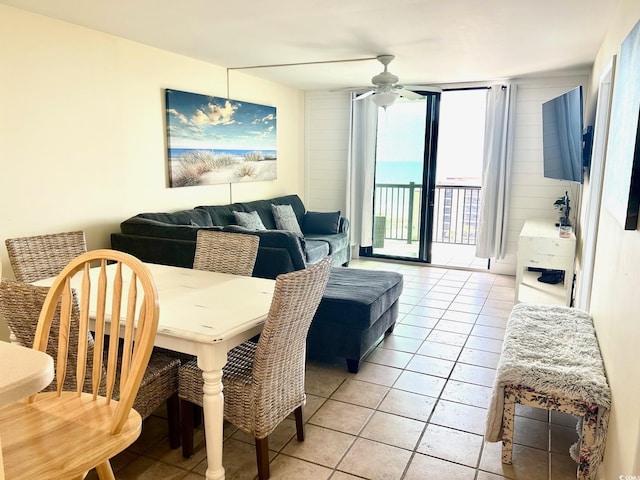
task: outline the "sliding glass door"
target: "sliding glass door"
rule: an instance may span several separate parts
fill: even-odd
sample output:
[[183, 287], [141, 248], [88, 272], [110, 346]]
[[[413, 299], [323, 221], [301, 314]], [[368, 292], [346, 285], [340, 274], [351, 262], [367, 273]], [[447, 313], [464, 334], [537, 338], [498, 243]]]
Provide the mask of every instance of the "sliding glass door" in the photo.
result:
[[446, 91], [441, 94], [423, 92], [424, 98], [414, 101], [400, 100], [384, 111], [380, 111], [378, 118], [374, 199], [372, 256], [408, 259], [443, 265], [486, 267], [486, 260], [475, 259], [475, 242], [480, 198], [486, 92], [485, 88]]
[[440, 93], [424, 93], [424, 98], [412, 101], [402, 99], [378, 114], [373, 223], [373, 256], [392, 257], [429, 261], [430, 230], [428, 226], [431, 218], [429, 195], [434, 162], [437, 133], [434, 129], [437, 125], [437, 111]]

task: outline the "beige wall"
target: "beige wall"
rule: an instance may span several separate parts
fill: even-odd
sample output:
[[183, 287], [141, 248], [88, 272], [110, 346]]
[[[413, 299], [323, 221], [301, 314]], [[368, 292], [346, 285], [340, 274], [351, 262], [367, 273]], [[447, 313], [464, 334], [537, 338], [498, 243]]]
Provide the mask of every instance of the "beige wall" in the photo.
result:
[[[0, 258], [5, 276], [12, 277], [3, 240], [11, 237], [80, 229], [85, 230], [89, 249], [109, 246], [109, 233], [119, 230], [120, 221], [142, 211], [171, 211], [203, 204], [230, 203], [229, 184], [171, 189], [168, 185], [163, 101], [165, 87], [215, 96], [227, 96], [226, 69], [77, 26], [0, 5], [0, 163]], [[304, 134], [304, 96], [302, 92], [238, 72], [230, 72], [230, 98], [276, 106], [278, 116], [278, 177], [276, 181], [232, 184], [232, 201], [250, 200], [291, 193], [304, 194], [303, 138]], [[6, 338], [6, 327], [0, 319], [0, 339]]]
[[[637, 287], [640, 283], [640, 231], [624, 231], [617, 221], [612, 217], [606, 208], [602, 208], [598, 234], [591, 307], [613, 397], [613, 404], [604, 463], [598, 475], [602, 479], [617, 479], [624, 475], [640, 475], [640, 410], [637, 405], [640, 394], [640, 365], [637, 354], [640, 342], [640, 312]], [[593, 112], [598, 83], [601, 73], [613, 55], [618, 55], [621, 43], [640, 17], [640, 3], [636, 0], [623, 0], [595, 62], [591, 80], [592, 86], [587, 111]], [[640, 71], [637, 78], [640, 82]]]

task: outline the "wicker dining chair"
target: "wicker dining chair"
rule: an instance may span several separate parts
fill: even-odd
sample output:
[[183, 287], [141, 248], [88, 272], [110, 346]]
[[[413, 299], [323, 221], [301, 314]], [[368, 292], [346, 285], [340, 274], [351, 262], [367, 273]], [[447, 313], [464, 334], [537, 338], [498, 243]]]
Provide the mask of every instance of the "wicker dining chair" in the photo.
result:
[[193, 268], [199, 270], [203, 270], [247, 276], [251, 276], [255, 263], [259, 242], [259, 236], [239, 233], [199, 230], [197, 236]]
[[[40, 393], [0, 409], [0, 433], [5, 472], [7, 479], [62, 478], [82, 478], [94, 467], [100, 479], [114, 479], [109, 459], [124, 450], [135, 441], [141, 432], [142, 418], [132, 406], [144, 377], [153, 349], [159, 318], [158, 294], [150, 272], [142, 262], [126, 253], [103, 249], [85, 253], [73, 260], [61, 271], [48, 291], [38, 320], [33, 349], [46, 352], [51, 336], [57, 337], [55, 368], [56, 391]], [[99, 280], [94, 282], [89, 279], [90, 265], [99, 261]], [[94, 349], [88, 349], [89, 324], [90, 316], [94, 319]], [[75, 303], [71, 278], [77, 275], [81, 283], [77, 290], [81, 302]], [[118, 339], [120, 331], [124, 333], [123, 343], [111, 341], [105, 348], [105, 335]], [[76, 389], [65, 389], [66, 376], [75, 377]], [[68, 339], [77, 336], [77, 352], [70, 351]], [[115, 263], [113, 274], [106, 275], [108, 263]], [[81, 391], [88, 380], [92, 386], [89, 393]], [[75, 361], [76, 369], [70, 368], [70, 356]], [[93, 365], [87, 366], [90, 357]]]
[[[196, 247], [193, 268], [202, 270], [246, 276], [251, 276], [257, 255], [259, 243], [259, 236], [253, 235], [215, 231], [199, 230], [197, 234]], [[181, 418], [183, 458], [188, 458], [193, 454], [194, 419], [201, 416], [201, 412], [195, 412], [194, 406], [202, 406], [202, 400], [190, 403], [189, 398], [202, 397], [203, 393], [202, 372], [197, 365], [197, 360], [193, 357], [189, 359], [183, 359], [183, 365], [184, 369], [180, 375], [183, 383], [179, 388]]]
[[16, 280], [20, 282], [29, 283], [55, 276], [66, 266], [68, 262], [87, 251], [84, 231], [72, 231], [50, 234], [6, 239], [5, 242], [11, 266]]
[[[229, 351], [227, 364], [223, 369], [224, 407], [224, 418], [240, 429], [254, 436], [259, 480], [269, 479], [268, 435], [290, 414], [294, 412], [298, 441], [304, 441], [303, 406], [306, 400], [305, 387], [306, 338], [309, 327], [324, 293], [331, 269], [331, 260], [326, 258], [309, 268], [277, 276], [273, 300], [261, 335], [257, 344], [250, 340]], [[202, 376], [188, 375], [189, 380], [194, 382], [187, 391], [197, 393], [199, 387], [200, 394], [189, 398], [190, 402], [202, 404]], [[180, 385], [184, 385], [186, 365], [181, 368]]]
[[[66, 266], [68, 262], [87, 251], [84, 231], [70, 231], [57, 233], [6, 239], [5, 242], [11, 266], [16, 280], [20, 282], [29, 283], [55, 276]], [[12, 330], [10, 328], [10, 338], [12, 343], [20, 343]]]

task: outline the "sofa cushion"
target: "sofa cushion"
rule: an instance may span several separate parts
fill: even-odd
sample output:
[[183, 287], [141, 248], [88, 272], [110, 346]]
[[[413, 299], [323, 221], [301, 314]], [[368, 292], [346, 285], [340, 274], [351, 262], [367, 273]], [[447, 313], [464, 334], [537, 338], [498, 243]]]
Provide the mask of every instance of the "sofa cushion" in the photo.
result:
[[317, 262], [329, 255], [329, 244], [324, 241], [305, 240], [305, 249], [306, 259], [307, 263], [312, 264]]
[[189, 225], [174, 225], [151, 219], [138, 217], [133, 217], [123, 222], [120, 226], [122, 234], [146, 237], [163, 238], [181, 240], [189, 240], [195, 242], [198, 230], [202, 229], [211, 230], [221, 230], [222, 227], [213, 226], [205, 227], [200, 227]]
[[257, 211], [262, 220], [263, 223], [268, 230], [277, 229], [272, 210], [271, 205], [290, 205], [295, 213], [298, 220], [299, 225], [301, 225], [306, 211], [304, 205], [298, 195], [288, 195], [266, 200], [258, 200], [246, 202], [242, 202], [235, 204], [244, 212]]
[[260, 217], [256, 211], [248, 212], [235, 212], [234, 210], [233, 214], [238, 224], [243, 227], [255, 230], [267, 230], [263, 223]]
[[131, 218], [140, 218], [157, 221], [165, 224], [174, 225], [182, 225], [206, 227], [214, 225], [209, 214], [205, 211], [190, 209], [168, 213], [141, 213]]
[[337, 234], [339, 230], [340, 211], [334, 212], [315, 212], [307, 211], [303, 220], [302, 229], [305, 235], [308, 234]]
[[212, 225], [221, 226], [233, 225], [237, 223], [232, 212], [237, 211], [245, 211], [240, 204], [228, 204], [230, 205], [208, 206], [198, 206], [193, 210], [206, 212], [210, 217]]
[[321, 321], [327, 324], [339, 324], [343, 330], [347, 325], [351, 328], [360, 329], [366, 329], [372, 325], [399, 299], [403, 286], [403, 278], [401, 274], [393, 272], [346, 268], [332, 268], [329, 282], [314, 318], [313, 322]]
[[282, 230], [289, 231], [300, 237], [304, 237], [301, 230], [296, 216], [291, 205], [273, 205], [271, 206], [277, 229]]
[[[305, 239], [287, 231], [275, 230], [252, 230], [236, 225], [225, 226], [223, 231], [228, 232], [249, 234], [258, 236], [260, 239], [258, 256], [254, 270], [254, 276], [256, 276], [256, 269], [261, 268], [260, 261], [269, 261], [268, 257], [273, 255], [261, 255], [260, 252], [285, 252], [289, 262], [291, 263], [292, 270], [300, 270], [305, 268], [305, 254], [306, 244]], [[287, 271], [282, 271], [281, 274]]]
[[349, 239], [347, 233], [338, 233], [331, 235], [305, 234], [305, 238], [307, 242], [312, 241], [319, 241], [326, 242], [329, 246], [329, 253], [332, 254], [335, 252], [345, 249], [349, 248]]
[[262, 223], [267, 230], [273, 230], [277, 229], [274, 217], [272, 212], [271, 203], [268, 201], [254, 201], [252, 202], [240, 203], [239, 205], [245, 212], [249, 212], [254, 211], [260, 218]]

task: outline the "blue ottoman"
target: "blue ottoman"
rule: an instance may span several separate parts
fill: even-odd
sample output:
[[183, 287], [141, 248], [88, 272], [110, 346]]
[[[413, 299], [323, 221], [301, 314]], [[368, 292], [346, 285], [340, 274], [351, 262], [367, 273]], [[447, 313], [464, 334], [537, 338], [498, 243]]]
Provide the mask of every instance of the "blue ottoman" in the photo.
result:
[[398, 315], [399, 298], [403, 287], [403, 276], [394, 272], [337, 267], [332, 270], [325, 293], [310, 327], [307, 339], [307, 348], [310, 358], [331, 356], [346, 358], [348, 372], [357, 373], [361, 361], [384, 335], [392, 332]]

